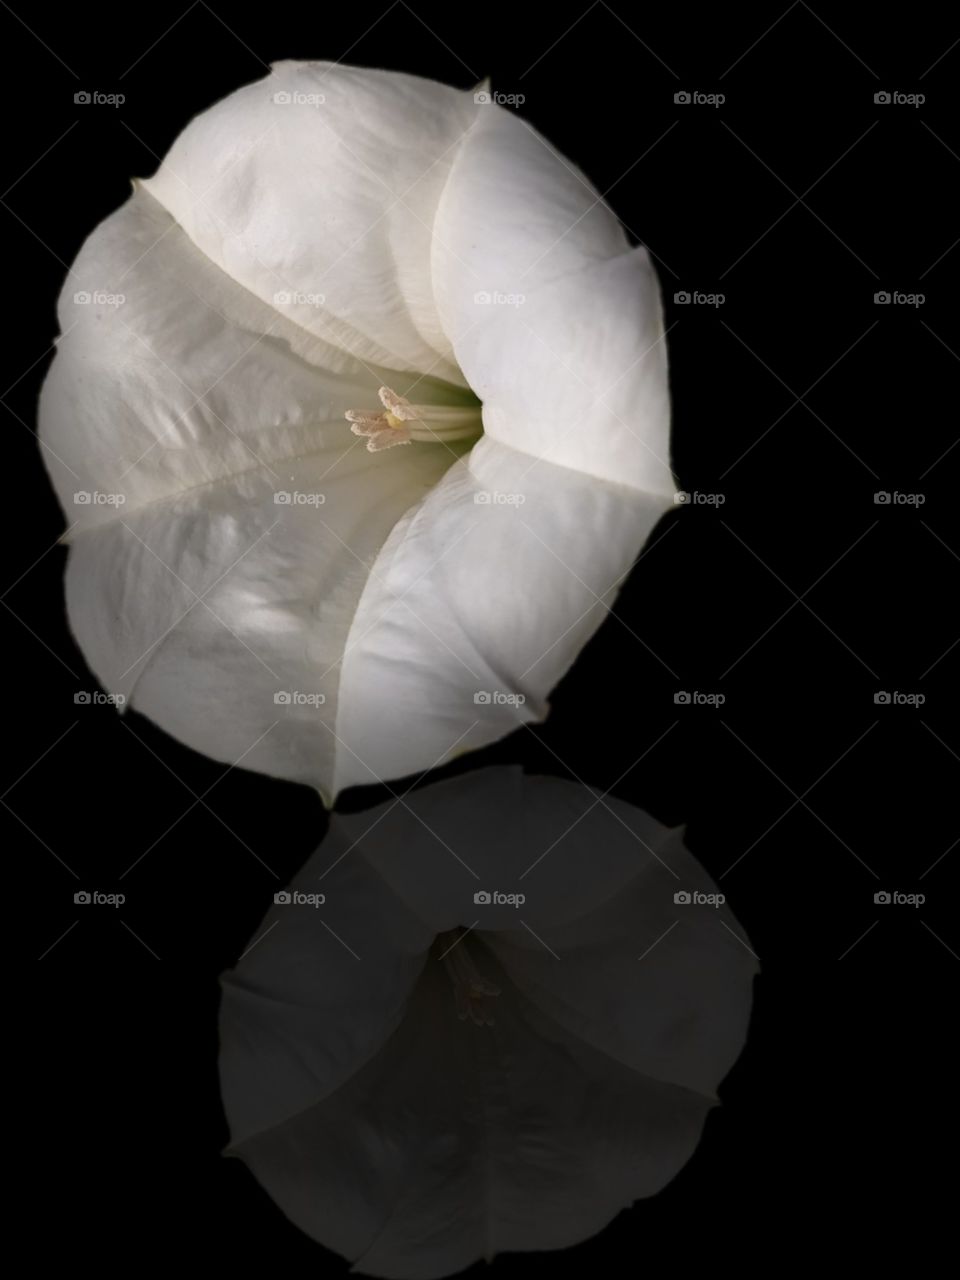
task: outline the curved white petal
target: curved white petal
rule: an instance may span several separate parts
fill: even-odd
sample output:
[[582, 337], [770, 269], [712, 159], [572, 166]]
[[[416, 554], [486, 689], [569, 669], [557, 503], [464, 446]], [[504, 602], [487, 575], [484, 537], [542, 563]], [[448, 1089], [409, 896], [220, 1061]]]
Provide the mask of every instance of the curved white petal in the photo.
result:
[[430, 262], [432, 221], [460, 142], [477, 114], [472, 97], [439, 83], [401, 74], [357, 69], [337, 64], [290, 62], [277, 63], [269, 77], [242, 88], [195, 119], [178, 138], [155, 177], [145, 184], [212, 261], [283, 315], [368, 362], [460, 381], [451, 345], [439, 325], [433, 300]]
[[485, 436], [466, 457], [452, 466], [423, 502], [397, 523], [374, 564], [348, 638], [343, 664], [337, 734], [354, 749], [339, 756], [335, 790], [396, 773], [397, 743], [402, 743], [407, 773], [424, 770], [499, 739], [523, 723], [542, 720], [548, 712], [547, 696], [606, 616], [624, 577], [665, 508], [665, 501], [633, 488], [601, 482], [572, 470], [530, 458]]
[[622, 227], [584, 177], [521, 119], [504, 109], [482, 108], [478, 122], [465, 139], [439, 205], [434, 231], [433, 267], [437, 305], [459, 365], [483, 403], [486, 434], [536, 457], [671, 499], [674, 491], [669, 459], [669, 406], [666, 357], [659, 287], [646, 249], [629, 249]]
[[[346, 406], [375, 402], [379, 372], [353, 363], [336, 373], [323, 367], [327, 348], [315, 342], [291, 350], [291, 326], [229, 279], [198, 251], [150, 196], [140, 191], [91, 236], [77, 260], [71, 285], [84, 300], [61, 299], [62, 338], [41, 401], [40, 430], [50, 471], [71, 523], [66, 595], [71, 626], [92, 668], [105, 686], [189, 745], [216, 758], [316, 786], [330, 800], [335, 761], [338, 678], [346, 638], [372, 563], [399, 517], [429, 491], [456, 455], [438, 446], [403, 448], [387, 459], [368, 454], [343, 418]], [[437, 384], [420, 382], [418, 396], [438, 395]]]
[[[282, 489], [287, 462], [335, 451], [350, 455], [350, 465], [392, 483], [351, 433], [343, 414], [350, 408], [378, 405], [377, 388], [387, 376], [397, 377], [400, 392], [415, 380], [421, 401], [447, 398], [443, 383], [377, 368], [308, 333], [233, 281], [197, 249], [172, 217], [140, 186], [129, 201], [94, 231], [81, 249], [59, 303], [61, 335], [40, 403], [40, 432], [50, 473], [72, 521], [81, 529], [129, 515], [147, 505], [260, 472]], [[393, 451], [392, 464], [403, 467], [412, 452], [425, 473], [424, 491], [453, 459], [430, 449]], [[75, 503], [77, 491], [119, 496], [120, 502]], [[421, 496], [414, 486], [408, 501]]]

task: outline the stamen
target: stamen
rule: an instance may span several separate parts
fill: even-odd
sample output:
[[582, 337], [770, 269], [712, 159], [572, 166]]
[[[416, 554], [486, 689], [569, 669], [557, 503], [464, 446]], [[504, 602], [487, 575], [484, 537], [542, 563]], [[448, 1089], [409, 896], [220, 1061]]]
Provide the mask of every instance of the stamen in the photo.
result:
[[457, 1017], [462, 1021], [469, 1019], [477, 1026], [494, 1026], [494, 1019], [491, 1001], [501, 994], [501, 989], [480, 974], [477, 969], [465, 938], [467, 930], [459, 929], [439, 935], [436, 944], [441, 947], [441, 957], [453, 984]]
[[414, 441], [428, 443], [445, 443], [475, 437], [483, 431], [480, 407], [430, 406], [413, 404], [384, 385], [378, 392], [384, 411], [380, 413], [366, 411], [348, 410], [345, 415], [354, 434], [367, 438], [367, 450], [373, 452]]

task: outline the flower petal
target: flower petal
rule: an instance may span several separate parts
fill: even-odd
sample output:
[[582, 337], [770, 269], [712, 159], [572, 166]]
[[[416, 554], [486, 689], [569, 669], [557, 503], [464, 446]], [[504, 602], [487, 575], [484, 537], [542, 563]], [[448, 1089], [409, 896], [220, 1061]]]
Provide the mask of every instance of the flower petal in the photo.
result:
[[483, 437], [467, 457], [454, 464], [425, 499], [399, 521], [373, 565], [347, 641], [340, 688], [338, 736], [353, 747], [339, 759], [335, 790], [396, 775], [400, 743], [407, 773], [418, 772], [495, 741], [525, 723], [543, 720], [548, 712], [547, 696], [606, 617], [621, 583], [666, 506], [666, 500], [627, 486], [610, 484], [531, 457]]
[[461, 147], [438, 209], [434, 232], [433, 265], [437, 306], [460, 367], [483, 403], [486, 434], [536, 457], [670, 498], [674, 491], [669, 460], [669, 407], [666, 358], [659, 288], [648, 253], [644, 248], [631, 249], [614, 215], [583, 176], [520, 118], [505, 110], [485, 109]]
[[[399, 1024], [425, 961], [434, 934], [398, 900], [376, 871], [351, 849], [352, 842], [334, 821], [321, 847], [281, 896], [292, 900], [274, 904], [235, 969], [224, 975], [221, 1011], [221, 1076], [234, 1144], [277, 1126], [336, 1092], [378, 1052]], [[295, 900], [297, 894], [324, 896], [322, 904]]]
[[[752, 979], [759, 966], [741, 927], [725, 904], [677, 904], [673, 895], [682, 889], [715, 896], [719, 889], [684, 846], [680, 830], [653, 857], [635, 845], [635, 855], [641, 866], [632, 879], [600, 906], [561, 922], [539, 919], [536, 870], [524, 881], [528, 891], [523, 924], [491, 936], [490, 945], [520, 990], [548, 1018], [579, 1039], [647, 1077], [673, 1084], [715, 1101], [715, 1089], [739, 1056], [747, 1033], [752, 999]], [[598, 815], [594, 812], [579, 840], [582, 855], [588, 833], [595, 849], [615, 835], [614, 828], [637, 817], [631, 807], [606, 800]], [[584, 856], [571, 887], [589, 895], [589, 859]], [[541, 880], [552, 877], [553, 869], [544, 861]]]
[[[216, 758], [332, 791], [339, 664], [348, 631], [372, 562], [397, 519], [428, 492], [456, 455], [445, 449], [391, 450], [388, 465], [367, 452], [342, 415], [351, 404], [375, 404], [383, 372], [348, 363], [336, 373], [324, 367], [326, 346], [304, 336], [226, 277], [196, 249], [150, 196], [140, 191], [89, 238], [77, 261], [69, 288], [88, 301], [61, 300], [63, 336], [40, 402], [40, 433], [51, 474], [71, 523], [67, 586], [69, 621], [89, 663], [102, 683], [190, 746]], [[437, 386], [421, 382], [417, 394], [437, 395]]]
[[196, 118], [177, 139], [155, 177], [145, 184], [211, 260], [251, 292], [309, 331], [368, 361], [462, 383], [449, 341], [439, 324], [432, 294], [430, 257], [433, 216], [457, 150], [478, 111], [471, 96], [439, 83], [401, 74], [353, 68], [334, 63], [289, 61], [276, 64], [267, 78], [240, 89]]
[[[405, 903], [438, 933], [464, 927], [513, 932], [529, 907], [541, 924], [553, 929], [595, 911], [630, 884], [641, 872], [656, 868], [665, 848], [675, 846], [677, 834], [641, 811], [559, 778], [526, 775], [519, 766], [492, 766], [406, 792], [402, 806], [391, 800], [355, 814], [338, 814], [338, 825]], [[524, 909], [490, 902], [477, 906], [475, 893], [496, 891], [525, 895]]]

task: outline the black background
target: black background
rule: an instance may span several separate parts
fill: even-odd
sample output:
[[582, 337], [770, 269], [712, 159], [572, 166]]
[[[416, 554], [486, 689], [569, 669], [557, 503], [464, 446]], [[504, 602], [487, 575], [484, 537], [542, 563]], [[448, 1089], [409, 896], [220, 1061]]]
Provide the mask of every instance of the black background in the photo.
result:
[[[29, 1200], [44, 1216], [38, 1247], [48, 1266], [95, 1254], [109, 1274], [199, 1257], [228, 1267], [346, 1269], [287, 1223], [239, 1163], [219, 1157], [226, 1137], [216, 1082], [217, 977], [241, 952], [275, 891], [317, 845], [326, 819], [308, 790], [218, 765], [179, 746], [140, 717], [73, 703], [75, 691], [97, 688], [64, 624], [62, 519], [31, 434], [64, 274], [90, 229], [128, 197], [130, 176], [150, 174], [189, 118], [285, 56], [408, 70], [468, 88], [489, 73], [495, 90], [526, 95], [520, 113], [583, 170], [657, 262], [665, 297], [674, 409], [674, 465], [682, 489], [724, 496], [724, 504], [681, 507], [664, 518], [608, 621], [554, 695], [552, 718], [462, 765], [502, 759], [584, 780], [688, 828], [690, 847], [723, 888], [762, 961], [751, 1037], [693, 1160], [662, 1194], [624, 1214], [600, 1237], [563, 1254], [497, 1260], [494, 1270], [707, 1264], [837, 1245], [857, 1253], [936, 1250], [955, 1181], [958, 813], [960, 733], [956, 715], [960, 538], [950, 519], [956, 505], [960, 134], [955, 121], [957, 50], [947, 7], [919, 4], [884, 22], [870, 5], [768, 7], [437, 5], [262, 6], [245, 14], [201, 0], [192, 5], [3, 8], [7, 107], [0, 219], [5, 237], [3, 416], [7, 443], [4, 603], [8, 718], [3, 811], [10, 867], [29, 869], [21, 966], [31, 1084]], [[73, 907], [76, 888], [125, 891], [121, 912]], [[922, 908], [874, 905], [879, 889], [926, 893]], [[675, 705], [679, 689], [724, 693], [723, 707]], [[122, 108], [74, 104], [75, 92], [124, 93]], [[879, 290], [925, 294], [923, 306], [874, 305]], [[721, 107], [674, 103], [681, 90], [725, 94]], [[682, 290], [726, 295], [718, 308], [673, 302]], [[923, 706], [875, 704], [879, 690], [925, 695]], [[874, 103], [875, 92], [924, 93], [922, 106]], [[874, 503], [877, 491], [923, 494], [923, 506]], [[343, 807], [363, 808], [389, 790], [347, 793]]]

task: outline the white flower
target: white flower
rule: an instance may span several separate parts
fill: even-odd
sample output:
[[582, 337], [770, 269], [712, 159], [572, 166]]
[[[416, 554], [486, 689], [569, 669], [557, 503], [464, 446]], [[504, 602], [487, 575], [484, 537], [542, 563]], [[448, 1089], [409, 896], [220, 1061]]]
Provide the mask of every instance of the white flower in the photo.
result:
[[641, 812], [570, 783], [496, 768], [466, 775], [353, 817], [333, 816], [330, 834], [256, 932], [236, 969], [225, 976], [221, 1020], [221, 1081], [232, 1146], [289, 1219], [366, 1274], [420, 1280], [449, 1275], [495, 1252], [559, 1248], [592, 1236], [632, 1201], [658, 1192], [691, 1157], [721, 1081], [744, 1046], [757, 964], [740, 927], [724, 905], [676, 905], [677, 890], [716, 898], [716, 888], [683, 846], [681, 829], [667, 830]]
[[329, 804], [343, 787], [423, 770], [547, 715], [547, 696], [597, 627], [654, 523], [671, 503], [666, 365], [657, 282], [645, 249], [631, 249], [617, 220], [585, 180], [518, 117], [471, 94], [407, 75], [288, 61], [192, 121], [159, 169], [84, 244], [59, 305], [62, 339], [41, 399], [41, 435], [50, 471], [70, 519], [67, 600], [73, 633], [104, 686], [189, 745], [216, 758], [316, 786]]

